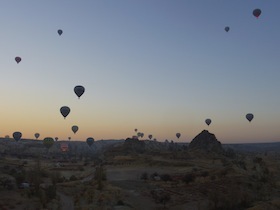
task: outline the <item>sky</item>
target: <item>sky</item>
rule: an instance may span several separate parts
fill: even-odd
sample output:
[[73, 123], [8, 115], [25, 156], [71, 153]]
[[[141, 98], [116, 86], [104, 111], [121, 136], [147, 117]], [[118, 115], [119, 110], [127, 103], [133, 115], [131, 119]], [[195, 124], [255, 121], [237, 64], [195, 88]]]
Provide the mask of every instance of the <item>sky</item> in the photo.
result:
[[[139, 1], [125, 0], [50, 0], [46, 1], [30, 0], [14, 0], [12, 1], [0, 1], [0, 67], [1, 77], [0, 136], [12, 135], [14, 131], [20, 131], [23, 138], [34, 138], [35, 133], [40, 133], [39, 140], [48, 137], [57, 137], [61, 140], [68, 139], [84, 141], [89, 137], [100, 139], [125, 139], [135, 134], [135, 128], [144, 133], [144, 140], [150, 134], [159, 141], [172, 140], [176, 142], [189, 142], [204, 129], [214, 134], [221, 143], [275, 142], [280, 140], [280, 82], [280, 24], [280, 0], [265, 1], [261, 0], [143, 0]], [[75, 85], [85, 86], [85, 93], [78, 99], [74, 92]], [[60, 113], [61, 106], [69, 106], [71, 111], [65, 120]], [[255, 8], [261, 9], [262, 13], [258, 19], [251, 14]], [[247, 113], [254, 113], [254, 118], [250, 123], [245, 117]], [[70, 128], [76, 124], [80, 129], [75, 135]], [[204, 121], [209, 117], [212, 122], [208, 127]], [[15, 60], [16, 55], [23, 59], [19, 64]], [[179, 139], [174, 135], [178, 132], [182, 133]], [[230, 27], [229, 33], [224, 30], [226, 25]], [[57, 32], [60, 28], [63, 33], [60, 37]]]

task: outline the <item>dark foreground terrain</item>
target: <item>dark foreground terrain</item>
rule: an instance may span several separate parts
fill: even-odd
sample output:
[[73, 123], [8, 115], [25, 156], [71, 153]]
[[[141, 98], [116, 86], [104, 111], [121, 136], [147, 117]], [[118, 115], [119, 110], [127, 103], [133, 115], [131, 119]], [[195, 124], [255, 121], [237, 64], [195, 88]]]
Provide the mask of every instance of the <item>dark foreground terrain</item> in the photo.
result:
[[[222, 145], [223, 151], [218, 148], [219, 144], [213, 140], [214, 144], [204, 147], [199, 139], [193, 146], [182, 144], [152, 142], [127, 139], [126, 141], [111, 143], [105, 146], [100, 143], [93, 148], [87, 147], [84, 142], [74, 143], [68, 150], [63, 152], [59, 151], [58, 141], [48, 152], [39, 141], [32, 141], [24, 142], [18, 147], [15, 142], [1, 142], [0, 177], [0, 209], [63, 209], [67, 210], [74, 209], [141, 209], [150, 210], [161, 209], [180, 210], [184, 209], [203, 210], [220, 209], [235, 210], [280, 209], [280, 153], [275, 149], [278, 144], [234, 145]], [[32, 153], [37, 147], [41, 154]], [[23, 144], [28, 144], [29, 150]], [[215, 148], [210, 151], [206, 148]]]

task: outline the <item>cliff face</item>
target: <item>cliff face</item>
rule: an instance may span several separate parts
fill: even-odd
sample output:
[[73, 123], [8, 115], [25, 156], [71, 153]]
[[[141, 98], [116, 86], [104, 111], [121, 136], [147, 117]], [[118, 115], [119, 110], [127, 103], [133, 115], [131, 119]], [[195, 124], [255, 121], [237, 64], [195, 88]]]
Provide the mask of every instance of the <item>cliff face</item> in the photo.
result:
[[221, 144], [216, 138], [214, 134], [210, 133], [206, 130], [204, 130], [196, 136], [191, 142], [189, 145], [189, 149], [192, 150], [201, 150], [207, 152], [211, 152], [219, 154], [221, 154], [224, 152]]

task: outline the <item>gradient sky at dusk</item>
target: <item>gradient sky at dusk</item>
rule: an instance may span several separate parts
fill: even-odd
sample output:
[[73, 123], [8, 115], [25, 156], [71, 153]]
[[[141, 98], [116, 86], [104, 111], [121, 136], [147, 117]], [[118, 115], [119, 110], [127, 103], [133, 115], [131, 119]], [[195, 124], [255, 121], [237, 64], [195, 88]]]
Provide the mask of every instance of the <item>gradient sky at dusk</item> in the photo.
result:
[[[0, 1], [0, 63], [1, 79], [0, 136], [11, 135], [15, 131], [21, 131], [24, 138], [34, 138], [34, 133], [40, 132], [40, 139], [49, 136], [65, 139], [71, 136], [73, 140], [85, 140], [89, 135], [97, 139], [124, 139], [135, 134], [135, 128], [144, 133], [146, 138], [150, 134], [159, 141], [170, 140], [185, 142], [189, 142], [204, 129], [208, 129], [223, 143], [271, 142], [280, 140], [280, 18], [280, 1], [245, 0], [143, 0], [139, 1], [123, 0], [50, 0], [46, 1], [26, 0]], [[83, 85], [86, 90], [83, 96], [78, 100], [73, 90], [76, 85]], [[58, 110], [65, 104], [71, 108], [71, 112], [65, 120]], [[258, 19], [253, 16], [252, 11], [259, 7], [263, 12]], [[252, 113], [256, 116], [250, 124], [245, 117], [247, 113]], [[79, 131], [74, 135], [71, 130], [71, 125], [79, 125]], [[206, 118], [212, 118], [212, 124], [208, 127], [204, 122]], [[13, 59], [19, 55], [23, 60], [18, 64]], [[63, 29], [63, 34], [59, 37], [57, 29]], [[182, 133], [179, 140], [174, 136], [178, 132]], [[223, 29], [227, 26], [231, 27], [228, 33]]]

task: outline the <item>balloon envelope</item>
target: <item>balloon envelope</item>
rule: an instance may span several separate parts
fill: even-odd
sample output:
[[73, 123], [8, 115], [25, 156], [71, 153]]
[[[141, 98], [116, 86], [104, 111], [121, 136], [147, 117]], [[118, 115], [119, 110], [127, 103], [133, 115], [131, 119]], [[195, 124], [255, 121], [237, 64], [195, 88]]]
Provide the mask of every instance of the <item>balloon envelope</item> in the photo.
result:
[[63, 31], [60, 29], [57, 31], [60, 36], [62, 35]]
[[13, 135], [14, 140], [19, 141], [21, 138], [22, 137], [22, 133], [20, 132], [14, 132]]
[[69, 144], [65, 142], [61, 142], [63, 143], [60, 143], [60, 148], [61, 152], [68, 152], [69, 150]]
[[181, 134], [180, 133], [176, 133], [176, 137], [179, 138], [180, 138]]
[[79, 129], [78, 126], [74, 125], [73, 127], [72, 125], [72, 130], [74, 133], [75, 134], [78, 130]]
[[254, 117], [255, 116], [251, 113], [249, 113], [246, 115], [246, 118], [250, 123]]
[[211, 119], [206, 119], [205, 122], [208, 126], [211, 124]]
[[78, 97], [79, 98], [84, 94], [85, 90], [86, 89], [82, 86], [78, 85], [79, 86], [75, 86], [74, 91], [75, 93]]
[[55, 141], [59, 140], [58, 139], [58, 137], [55, 137]]
[[15, 61], [18, 63], [21, 62], [21, 58], [19, 57], [15, 57]]
[[227, 32], [231, 29], [228, 27], [229, 26], [225, 27], [225, 31]]
[[45, 139], [44, 137], [43, 144], [48, 150], [54, 143], [54, 139], [50, 137], [46, 137]]
[[152, 139], [153, 136], [151, 135], [147, 136], [150, 138], [148, 139]]
[[34, 135], [36, 139], [38, 139], [40, 135], [39, 133], [35, 133]]
[[261, 10], [260, 9], [256, 9], [254, 11], [253, 9], [253, 14], [257, 19], [261, 14]]
[[70, 112], [70, 108], [68, 106], [64, 106], [60, 108], [60, 111], [64, 118], [66, 118]]
[[90, 137], [89, 138], [88, 137], [86, 141], [89, 146], [91, 146], [94, 142], [94, 138]]

